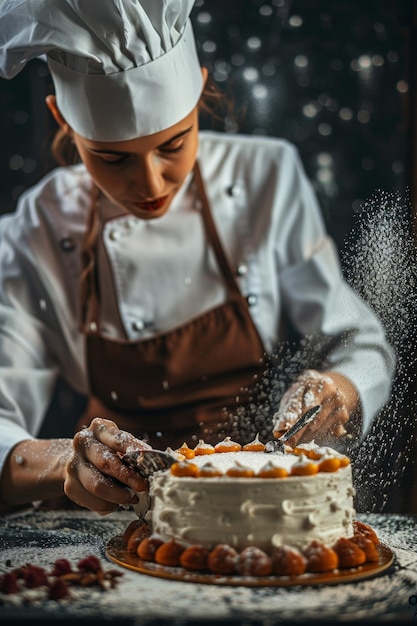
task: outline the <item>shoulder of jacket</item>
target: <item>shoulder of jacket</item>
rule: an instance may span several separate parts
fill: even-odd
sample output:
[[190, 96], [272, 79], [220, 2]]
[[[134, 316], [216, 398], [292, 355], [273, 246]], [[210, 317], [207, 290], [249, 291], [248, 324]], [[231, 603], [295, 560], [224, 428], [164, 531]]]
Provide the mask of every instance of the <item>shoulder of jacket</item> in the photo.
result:
[[204, 175], [211, 180], [218, 180], [220, 175], [237, 179], [244, 179], [247, 187], [264, 185], [271, 181], [276, 181], [284, 170], [287, 177], [303, 171], [303, 168], [297, 147], [286, 139], [251, 135], [219, 133], [206, 131], [201, 133], [199, 153], [199, 157]]
[[0, 221], [1, 237], [30, 238], [40, 229], [46, 227], [48, 231], [61, 232], [64, 224], [67, 231], [79, 230], [84, 225], [87, 213], [86, 208], [90, 203], [92, 184], [91, 179], [83, 166], [73, 166], [57, 168], [46, 175], [36, 184], [23, 192], [18, 201], [14, 212], [1, 216]]
[[211, 160], [235, 167], [251, 168], [254, 163], [262, 163], [269, 168], [281, 167], [284, 163], [291, 164], [295, 166], [300, 163], [298, 148], [288, 140], [278, 137], [265, 137], [257, 135], [248, 135], [216, 132], [210, 131], [201, 131], [200, 138], [199, 157], [203, 163], [207, 160]]
[[50, 209], [54, 206], [64, 207], [68, 202], [73, 204], [74, 200], [78, 199], [89, 193], [92, 187], [91, 179], [84, 166], [80, 164], [75, 166], [59, 167], [54, 169], [43, 177], [39, 182], [24, 192], [19, 199], [18, 206], [37, 203], [47, 203]]
[[256, 135], [248, 135], [222, 132], [208, 131], [200, 131], [200, 144], [204, 152], [208, 151], [214, 147], [223, 148], [226, 152], [235, 148], [244, 153], [262, 152], [261, 153], [297, 155], [298, 151], [297, 147], [285, 138]]

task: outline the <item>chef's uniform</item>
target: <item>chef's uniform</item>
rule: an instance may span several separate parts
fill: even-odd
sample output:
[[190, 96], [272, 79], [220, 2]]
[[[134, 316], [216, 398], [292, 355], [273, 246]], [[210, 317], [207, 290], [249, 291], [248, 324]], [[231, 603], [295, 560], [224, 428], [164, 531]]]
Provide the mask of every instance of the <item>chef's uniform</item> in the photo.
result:
[[[130, 414], [136, 400], [144, 421], [137, 431], [155, 438], [164, 433], [170, 411], [184, 403], [184, 433], [195, 424], [192, 388], [197, 382], [201, 393], [218, 363], [217, 375], [229, 367], [237, 350], [233, 367], [241, 368], [239, 341], [211, 346], [213, 336], [205, 326], [200, 340], [189, 344], [187, 354], [170, 352], [169, 365], [152, 362], [153, 374], [138, 384], [137, 398], [128, 397], [125, 404], [123, 388], [126, 372], [120, 372], [120, 362], [103, 357], [102, 346], [91, 349], [99, 337], [105, 338], [115, 354], [120, 346], [130, 351], [145, 350], [178, 337], [183, 329], [210, 322], [225, 303], [240, 299], [231, 281], [233, 275], [257, 333], [251, 330], [248, 378], [262, 374], [255, 370], [258, 356], [267, 359], [279, 350], [287, 318], [300, 335], [329, 340], [333, 347], [327, 356], [329, 368], [348, 376], [360, 392], [365, 434], [374, 416], [387, 400], [395, 362], [377, 317], [344, 281], [333, 242], [326, 234], [316, 199], [294, 147], [282, 140], [201, 132], [198, 158], [214, 231], [207, 230], [202, 195], [191, 172], [166, 215], [148, 223], [123, 212], [104, 197], [100, 201], [96, 280], [99, 308], [92, 318], [90, 301], [87, 334], [80, 331], [80, 286], [83, 269], [81, 260], [94, 194], [93, 184], [83, 165], [57, 169], [22, 197], [15, 214], [0, 219], [0, 445], [5, 456], [12, 445], [39, 432], [58, 376], [62, 376], [77, 393], [97, 396], [110, 413]], [[197, 437], [214, 426], [207, 414]], [[232, 414], [241, 399], [232, 402], [229, 392], [217, 397], [230, 400]], [[154, 411], [158, 413], [158, 425], [150, 423]], [[249, 381], [236, 378], [240, 390]], [[243, 335], [250, 324], [240, 327]], [[249, 398], [242, 393], [243, 405]], [[190, 361], [196, 371], [189, 372]]]

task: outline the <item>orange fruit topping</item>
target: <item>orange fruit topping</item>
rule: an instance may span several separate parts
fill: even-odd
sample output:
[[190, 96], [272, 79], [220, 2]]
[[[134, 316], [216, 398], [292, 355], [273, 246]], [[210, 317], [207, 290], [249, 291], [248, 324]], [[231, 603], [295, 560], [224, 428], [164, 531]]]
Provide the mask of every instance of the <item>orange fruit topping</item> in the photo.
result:
[[189, 477], [187, 476], [197, 477], [199, 474], [199, 469], [197, 465], [188, 461], [178, 461], [171, 466], [171, 472], [174, 476], [183, 477]]
[[312, 460], [316, 460], [320, 459], [321, 456], [319, 452], [315, 450], [309, 450], [307, 453], [308, 458]]
[[354, 534], [356, 535], [358, 534], [363, 535], [371, 540], [375, 545], [379, 543], [379, 540], [377, 534], [372, 527], [365, 523], [357, 520], [353, 521]]
[[339, 560], [339, 567], [346, 568], [356, 567], [366, 562], [366, 555], [364, 550], [357, 544], [341, 536], [333, 546], [333, 550], [337, 553]]
[[246, 467], [238, 463], [234, 463], [236, 464], [234, 465], [227, 470], [226, 475], [232, 477], [253, 477], [255, 474], [254, 470], [248, 467]]
[[308, 458], [313, 460], [317, 460], [321, 458], [322, 454], [320, 454], [317, 450], [304, 448], [302, 447], [295, 447], [293, 451], [298, 457], [302, 454], [303, 454]]
[[286, 546], [281, 546], [274, 549], [271, 556], [272, 562], [272, 573], [279, 576], [295, 576], [304, 574], [307, 566], [307, 560], [299, 550]]
[[291, 471], [291, 475], [301, 476], [306, 475], [313, 475], [317, 473], [319, 469], [318, 464], [312, 461], [307, 460], [304, 454], [301, 454], [297, 462], [292, 466]]
[[372, 540], [364, 535], [360, 534], [356, 534], [348, 540], [354, 543], [360, 547], [364, 552], [366, 556], [366, 560], [371, 562], [375, 562], [379, 560], [379, 553], [375, 544]]
[[212, 477], [223, 476], [223, 472], [218, 468], [216, 467], [211, 463], [205, 463], [204, 465], [200, 467], [199, 477]]
[[189, 459], [194, 458], [195, 454], [194, 450], [189, 448], [187, 444], [184, 442], [181, 447], [177, 449], [177, 452], [182, 455], [187, 459]]
[[236, 562], [238, 555], [237, 551], [232, 547], [226, 544], [219, 544], [214, 548], [212, 549], [208, 556], [207, 564], [209, 569], [214, 573], [223, 575], [234, 574], [236, 570], [235, 569]]
[[319, 471], [328, 472], [333, 472], [337, 471], [340, 467], [341, 466], [340, 461], [340, 459], [336, 457], [326, 457], [318, 463]]
[[339, 564], [338, 554], [331, 548], [326, 546], [317, 540], [312, 540], [303, 553], [307, 560], [307, 570], [311, 572], [321, 572], [335, 570]]
[[242, 450], [242, 446], [239, 443], [232, 441], [230, 437], [226, 437], [223, 441], [216, 444], [214, 448], [216, 453], [229, 452], [237, 452]]
[[140, 558], [144, 560], [150, 561], [154, 561], [155, 553], [158, 548], [163, 544], [162, 540], [156, 537], [152, 537], [144, 538], [140, 543], [137, 548], [137, 553]]
[[350, 464], [350, 460], [349, 457], [345, 456], [343, 456], [339, 458], [341, 467], [345, 467]]
[[192, 545], [187, 548], [182, 553], [180, 557], [180, 565], [185, 568], [191, 570], [205, 570], [207, 567], [207, 561], [209, 552], [208, 548], [206, 548], [200, 545]]
[[259, 470], [256, 476], [260, 478], [284, 478], [288, 476], [288, 472], [286, 468], [275, 466], [272, 464], [267, 464]]
[[127, 552], [136, 554], [138, 547], [142, 540], [149, 537], [151, 533], [150, 526], [146, 523], [142, 522], [133, 532], [129, 537], [126, 543], [126, 548]]
[[139, 519], [134, 519], [136, 520], [131, 521], [125, 530], [123, 536], [123, 542], [126, 543], [134, 532], [143, 525], [143, 521]]
[[202, 440], [201, 439], [195, 447], [194, 450], [195, 455], [213, 454], [215, 451], [214, 447], [210, 444], [207, 444]]
[[252, 442], [248, 443], [243, 446], [243, 450], [246, 451], [264, 451], [265, 449], [265, 444], [262, 443], [259, 439], [257, 434], [255, 438]]
[[175, 567], [180, 565], [180, 555], [185, 551], [185, 546], [179, 543], [172, 539], [158, 547], [155, 553], [154, 559], [156, 563], [167, 566]]
[[255, 546], [248, 546], [238, 556], [236, 560], [236, 570], [240, 575], [247, 576], [270, 576], [272, 569], [272, 565], [271, 558], [263, 551]]

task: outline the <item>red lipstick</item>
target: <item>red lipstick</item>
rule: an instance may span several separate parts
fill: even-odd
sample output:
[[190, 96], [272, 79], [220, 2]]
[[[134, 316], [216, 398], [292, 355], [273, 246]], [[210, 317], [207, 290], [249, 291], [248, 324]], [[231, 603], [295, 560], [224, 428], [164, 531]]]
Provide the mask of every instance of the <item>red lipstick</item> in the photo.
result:
[[150, 201], [145, 201], [136, 203], [136, 206], [141, 209], [148, 211], [155, 211], [159, 209], [164, 205], [167, 200], [168, 196], [164, 196], [164, 197]]

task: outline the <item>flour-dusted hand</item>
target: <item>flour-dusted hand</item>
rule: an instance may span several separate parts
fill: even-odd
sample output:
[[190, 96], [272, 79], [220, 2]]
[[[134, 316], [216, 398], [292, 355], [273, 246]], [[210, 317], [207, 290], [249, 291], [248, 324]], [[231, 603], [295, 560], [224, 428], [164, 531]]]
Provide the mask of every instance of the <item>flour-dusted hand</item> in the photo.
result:
[[277, 437], [290, 428], [303, 413], [317, 405], [321, 405], [321, 410], [314, 420], [288, 441], [293, 446], [300, 442], [314, 440], [318, 443], [328, 443], [348, 434], [347, 425], [353, 417], [358, 418], [359, 408], [359, 397], [356, 389], [349, 379], [336, 372], [320, 372], [316, 370], [306, 370], [300, 376], [288, 389], [282, 397], [277, 413], [273, 416], [273, 434]]
[[113, 511], [120, 505], [136, 504], [139, 500], [135, 492], [145, 491], [148, 487], [147, 482], [136, 472], [125, 465], [120, 458], [129, 448], [142, 449], [150, 449], [149, 445], [125, 431], [119, 429], [114, 421], [98, 417], [93, 419], [89, 427], [83, 429], [74, 436], [73, 443], [73, 453], [67, 464], [64, 485], [65, 494], [77, 504], [90, 509], [104, 515]]

